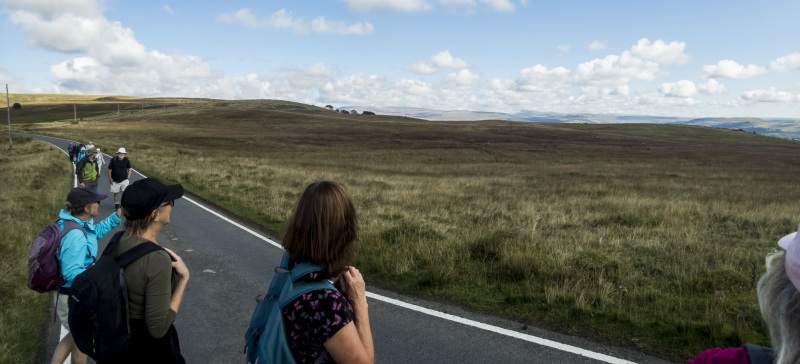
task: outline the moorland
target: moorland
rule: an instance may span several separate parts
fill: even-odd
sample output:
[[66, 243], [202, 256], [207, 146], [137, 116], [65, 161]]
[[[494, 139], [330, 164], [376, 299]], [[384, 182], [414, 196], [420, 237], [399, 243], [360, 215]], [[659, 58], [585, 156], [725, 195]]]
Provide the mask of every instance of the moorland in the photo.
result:
[[356, 263], [370, 284], [435, 299], [568, 333], [628, 346], [670, 359], [689, 358], [710, 347], [738, 346], [744, 343], [770, 344], [755, 297], [755, 284], [764, 270], [764, 256], [775, 249], [778, 238], [797, 229], [800, 213], [800, 142], [730, 130], [695, 126], [647, 124], [597, 125], [486, 121], [449, 122], [376, 115], [345, 115], [318, 107], [277, 100], [242, 100], [144, 99], [104, 96], [12, 95], [22, 107], [11, 112], [13, 130], [93, 142], [107, 152], [125, 146], [134, 167], [149, 176], [181, 183], [191, 192], [257, 224], [280, 231], [301, 190], [313, 180], [330, 179], [344, 183], [351, 192], [359, 214], [360, 246]]

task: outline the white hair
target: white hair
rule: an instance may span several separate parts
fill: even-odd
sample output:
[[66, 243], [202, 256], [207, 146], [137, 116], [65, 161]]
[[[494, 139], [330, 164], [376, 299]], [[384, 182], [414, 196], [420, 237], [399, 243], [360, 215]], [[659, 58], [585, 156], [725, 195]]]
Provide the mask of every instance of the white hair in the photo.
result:
[[766, 258], [766, 272], [760, 279], [757, 286], [757, 291], [760, 308], [763, 317], [769, 330], [776, 364], [791, 363], [800, 363], [800, 294], [787, 275], [785, 269], [785, 251], [781, 250], [770, 254]]

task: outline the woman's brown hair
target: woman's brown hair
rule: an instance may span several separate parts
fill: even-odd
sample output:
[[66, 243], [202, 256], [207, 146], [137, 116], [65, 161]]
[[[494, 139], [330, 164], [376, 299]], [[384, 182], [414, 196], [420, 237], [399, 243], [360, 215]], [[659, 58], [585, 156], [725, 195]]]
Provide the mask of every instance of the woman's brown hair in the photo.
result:
[[125, 217], [123, 221], [124, 229], [126, 232], [125, 237], [134, 236], [140, 236], [147, 231], [148, 227], [153, 223], [155, 219], [151, 214], [139, 219], [134, 220], [130, 220], [128, 211], [123, 207], [121, 207], [123, 217]]
[[354, 257], [357, 244], [357, 221], [355, 209], [348, 191], [343, 185], [330, 181], [318, 181], [310, 184], [302, 194], [287, 224], [286, 230], [282, 239], [282, 246], [288, 251], [293, 262], [308, 262], [319, 265], [328, 273], [329, 277], [334, 277], [341, 273]]

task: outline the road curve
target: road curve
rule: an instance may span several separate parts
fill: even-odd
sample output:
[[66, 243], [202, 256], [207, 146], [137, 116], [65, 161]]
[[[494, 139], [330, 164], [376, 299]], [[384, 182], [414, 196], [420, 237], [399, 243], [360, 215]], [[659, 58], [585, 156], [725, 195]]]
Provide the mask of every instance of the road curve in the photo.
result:
[[[171, 223], [162, 230], [159, 236], [159, 243], [173, 250], [184, 259], [191, 275], [180, 311], [175, 322], [184, 355], [189, 363], [230, 363], [243, 362], [244, 333], [255, 305], [255, 297], [266, 290], [283, 251], [269, 242], [271, 233], [258, 227], [245, 227], [230, 213], [213, 208], [195, 196], [188, 195], [177, 201], [171, 215]], [[526, 326], [521, 323], [487, 315], [473, 313], [450, 305], [408, 297], [369, 286], [370, 277], [366, 276], [370, 314], [377, 363], [420, 363], [427, 362], [474, 363], [668, 363], [663, 360], [631, 350], [599, 344], [583, 339]], [[51, 325], [47, 350], [41, 355], [48, 360], [58, 339], [57, 323]], [[70, 141], [36, 135], [16, 134], [42, 140], [65, 150]], [[103, 218], [112, 212], [114, 200], [110, 197], [101, 203], [98, 218]], [[101, 177], [98, 192], [109, 194], [108, 180]], [[129, 150], [129, 157], [136, 169], [136, 150]], [[99, 241], [101, 252], [110, 237], [111, 233]], [[143, 178], [141, 174], [134, 172], [131, 180]], [[105, 166], [101, 174], [107, 176]]]

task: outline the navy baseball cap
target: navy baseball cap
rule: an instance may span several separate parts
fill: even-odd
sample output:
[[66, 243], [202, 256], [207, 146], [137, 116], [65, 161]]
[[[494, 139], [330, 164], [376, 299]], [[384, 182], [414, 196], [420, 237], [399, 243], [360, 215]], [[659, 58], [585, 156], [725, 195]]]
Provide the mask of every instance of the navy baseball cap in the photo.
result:
[[125, 210], [125, 217], [130, 220], [138, 220], [147, 216], [160, 206], [164, 202], [175, 200], [183, 196], [184, 192], [183, 186], [179, 184], [169, 185], [165, 185], [160, 181], [154, 178], [145, 178], [134, 182], [126, 188], [121, 199], [121, 205]]
[[100, 201], [106, 199], [108, 195], [95, 193], [95, 191], [89, 188], [85, 187], [77, 187], [70, 191], [67, 197], [67, 202], [74, 208], [85, 206], [90, 204], [96, 201]]

